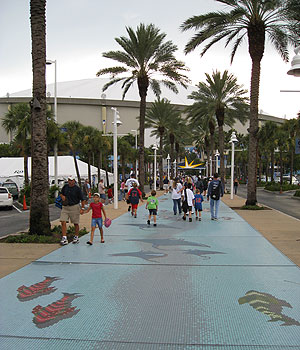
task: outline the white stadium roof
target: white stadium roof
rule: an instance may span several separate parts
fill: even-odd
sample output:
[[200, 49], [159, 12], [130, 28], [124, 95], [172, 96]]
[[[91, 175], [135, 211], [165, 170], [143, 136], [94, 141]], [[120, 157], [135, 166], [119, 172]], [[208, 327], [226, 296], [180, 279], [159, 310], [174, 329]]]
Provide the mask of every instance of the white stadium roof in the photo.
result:
[[[66, 98], [77, 98], [98, 99], [105, 98], [109, 100], [122, 100], [123, 89], [121, 88], [122, 82], [116, 84], [111, 86], [104, 92], [102, 90], [103, 86], [110, 80], [107, 78], [95, 78], [91, 79], [87, 79], [63, 82], [57, 82], [57, 97]], [[198, 88], [190, 85], [186, 89], [177, 83], [178, 92], [180, 93], [176, 94], [161, 84], [161, 89], [162, 91], [161, 98], [167, 98], [172, 104], [185, 105], [190, 105], [194, 101], [186, 97]], [[136, 82], [128, 91], [123, 101], [139, 101], [140, 99]], [[32, 90], [29, 89], [10, 94], [11, 97], [32, 97]], [[149, 88], [147, 96], [147, 102], [155, 102], [156, 97], [151, 89]], [[54, 84], [47, 84], [47, 93], [50, 92], [50, 96], [54, 97]]]

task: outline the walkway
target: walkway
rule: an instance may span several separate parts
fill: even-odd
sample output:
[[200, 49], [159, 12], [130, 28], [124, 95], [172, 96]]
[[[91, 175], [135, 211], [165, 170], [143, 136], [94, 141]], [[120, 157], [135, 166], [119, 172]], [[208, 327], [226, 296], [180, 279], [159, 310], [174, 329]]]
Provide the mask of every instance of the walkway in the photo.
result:
[[106, 244], [85, 245], [89, 236], [82, 238], [79, 245], [68, 245], [5, 277], [0, 280], [1, 307], [0, 312], [0, 349], [44, 349], [67, 350], [71, 349], [198, 350], [249, 350], [300, 349], [300, 269], [288, 259], [231, 209], [222, 203], [220, 207], [220, 221], [210, 221], [207, 202], [204, 206], [203, 221], [185, 222], [171, 212], [171, 201], [168, 196], [161, 196], [160, 201], [158, 227], [146, 226], [146, 209], [140, 206], [137, 220], [127, 213], [114, 220], [112, 225], [105, 233]]

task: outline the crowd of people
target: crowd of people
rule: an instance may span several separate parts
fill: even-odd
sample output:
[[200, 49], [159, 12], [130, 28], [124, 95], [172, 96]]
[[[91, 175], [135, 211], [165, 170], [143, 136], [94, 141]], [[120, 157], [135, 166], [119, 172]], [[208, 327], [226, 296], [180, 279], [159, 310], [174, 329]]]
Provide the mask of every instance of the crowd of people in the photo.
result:
[[[95, 229], [98, 226], [101, 238], [101, 243], [104, 243], [103, 230], [103, 217], [108, 220], [104, 207], [108, 196], [108, 203], [111, 203], [113, 199], [113, 193], [111, 185], [106, 189], [103, 179], [99, 180], [98, 191], [91, 196], [91, 188], [87, 179], [83, 186], [83, 190], [77, 185], [73, 176], [69, 176], [68, 181], [62, 189], [60, 195], [62, 202], [62, 209], [60, 218], [62, 230], [61, 246], [68, 244], [66, 223], [69, 221], [74, 224], [75, 230], [75, 234], [72, 243], [79, 243], [79, 236], [78, 238], [80, 216], [92, 210], [91, 236], [87, 244], [92, 246], [93, 242]], [[173, 203], [173, 211], [174, 215], [181, 214], [184, 221], [193, 222], [192, 214], [195, 214], [195, 221], [202, 221], [201, 213], [203, 209], [202, 204], [206, 198], [210, 203], [211, 220], [218, 220], [218, 215], [220, 200], [224, 193], [224, 187], [216, 172], [212, 178], [196, 176], [180, 176], [169, 180], [166, 176], [163, 180], [163, 187], [165, 195], [171, 192], [171, 196]], [[139, 201], [143, 202], [142, 194], [139, 188], [139, 183], [133, 172], [126, 181], [122, 181], [120, 188], [121, 199], [127, 200], [128, 210], [134, 218], [137, 218], [137, 212]], [[147, 225], [151, 225], [152, 218], [154, 226], [157, 226], [158, 201], [156, 197], [156, 191], [152, 190], [150, 195], [147, 199], [146, 207], [149, 211]], [[92, 202], [88, 205], [89, 198], [92, 198]]]

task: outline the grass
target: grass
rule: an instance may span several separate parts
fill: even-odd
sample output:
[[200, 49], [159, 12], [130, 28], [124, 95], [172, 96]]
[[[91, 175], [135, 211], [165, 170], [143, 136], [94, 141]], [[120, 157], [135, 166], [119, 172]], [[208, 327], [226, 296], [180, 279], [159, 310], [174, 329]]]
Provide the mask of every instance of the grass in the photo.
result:
[[245, 205], [240, 208], [242, 210], [265, 210], [266, 208], [262, 206], [254, 205]]
[[[0, 243], [34, 243], [49, 244], [53, 244], [60, 243], [61, 237], [61, 226], [56, 226], [52, 228], [52, 235], [48, 236], [40, 235], [29, 235], [28, 233], [24, 233], [17, 235], [11, 235], [7, 237], [0, 240]], [[75, 232], [74, 226], [70, 226], [67, 231], [67, 236], [69, 241], [73, 239], [72, 238]], [[80, 237], [88, 233], [88, 232], [85, 227], [84, 229], [79, 230], [79, 237]]]

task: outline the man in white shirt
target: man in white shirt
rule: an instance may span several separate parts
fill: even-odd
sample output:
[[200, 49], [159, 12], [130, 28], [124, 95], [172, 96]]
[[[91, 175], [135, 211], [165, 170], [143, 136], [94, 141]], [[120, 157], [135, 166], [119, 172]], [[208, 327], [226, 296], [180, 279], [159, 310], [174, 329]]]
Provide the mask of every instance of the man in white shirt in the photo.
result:
[[192, 222], [192, 208], [194, 199], [194, 195], [192, 189], [191, 191], [192, 185], [191, 183], [188, 183], [187, 188], [182, 190], [183, 197], [183, 201], [182, 208], [184, 213], [183, 220], [186, 220], [186, 216], [187, 210], [189, 213], [189, 222]]
[[[130, 176], [129, 180], [128, 178], [125, 184], [125, 192], [129, 193], [130, 189], [133, 188], [133, 183], [136, 183], [138, 188], [139, 184], [139, 183], [137, 179], [135, 179], [135, 175], [133, 172]], [[131, 205], [129, 205], [128, 210], [129, 213], [131, 210]], [[127, 204], [130, 204], [130, 202], [128, 198], [127, 200]]]

